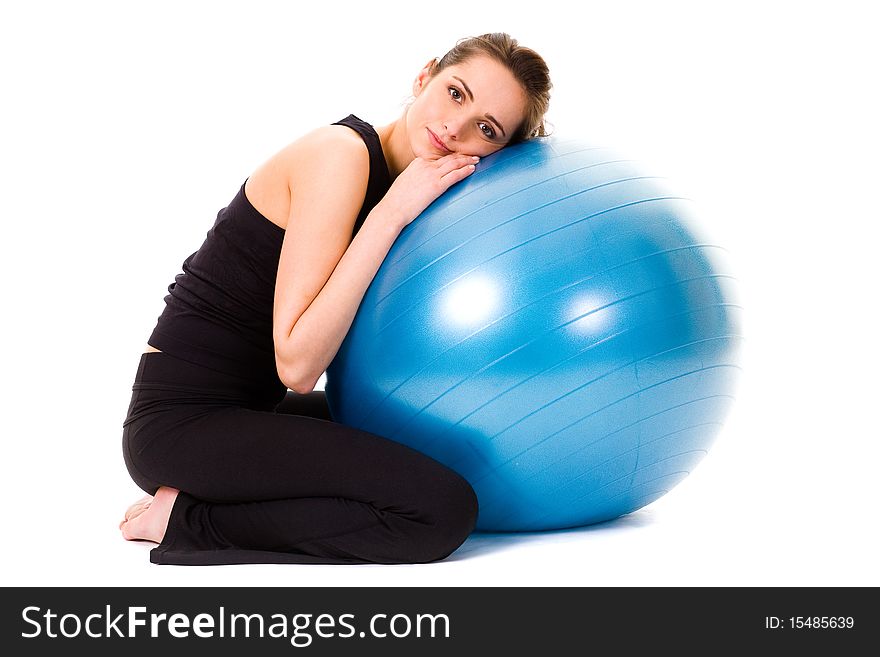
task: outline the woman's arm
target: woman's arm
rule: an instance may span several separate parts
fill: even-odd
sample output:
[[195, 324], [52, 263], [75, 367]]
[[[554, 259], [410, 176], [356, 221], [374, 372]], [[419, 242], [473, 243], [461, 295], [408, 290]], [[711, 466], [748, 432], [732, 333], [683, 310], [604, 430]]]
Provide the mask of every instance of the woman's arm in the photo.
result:
[[291, 208], [279, 263], [274, 302], [273, 333], [278, 374], [284, 384], [298, 393], [310, 392], [337, 352], [350, 327], [365, 292], [400, 231], [447, 188], [473, 171], [471, 157], [452, 155], [431, 161], [417, 159], [399, 176], [381, 202], [374, 207], [352, 241], [351, 233], [366, 191], [369, 172], [369, 156], [360, 137], [322, 129], [305, 138], [290, 182]]

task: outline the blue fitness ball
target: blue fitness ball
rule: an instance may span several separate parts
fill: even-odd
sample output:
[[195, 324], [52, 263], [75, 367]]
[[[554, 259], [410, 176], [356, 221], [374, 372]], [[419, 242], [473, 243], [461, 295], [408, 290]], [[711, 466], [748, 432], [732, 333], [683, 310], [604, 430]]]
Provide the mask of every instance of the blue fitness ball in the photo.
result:
[[366, 293], [350, 331], [328, 370], [326, 393], [335, 420], [411, 446], [454, 469], [470, 482], [479, 498], [478, 530], [498, 531], [559, 529], [609, 520], [645, 506], [676, 486], [706, 455], [731, 407], [738, 379], [742, 313], [725, 250], [705, 237], [688, 200], [669, 191], [663, 179], [642, 173], [636, 163], [582, 141], [544, 138], [509, 147], [482, 160], [476, 172], [441, 196], [400, 234]]

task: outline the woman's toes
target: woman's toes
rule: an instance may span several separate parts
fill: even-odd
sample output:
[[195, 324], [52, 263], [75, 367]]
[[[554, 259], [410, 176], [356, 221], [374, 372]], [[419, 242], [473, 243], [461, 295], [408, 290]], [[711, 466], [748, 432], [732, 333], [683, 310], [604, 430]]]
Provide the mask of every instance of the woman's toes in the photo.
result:
[[153, 500], [153, 496], [147, 495], [142, 498], [130, 506], [126, 511], [124, 515], [124, 519], [119, 523], [119, 529], [123, 531], [123, 534], [126, 539], [132, 539], [131, 525], [125, 526], [146, 512], [150, 507]]
[[143, 512], [144, 507], [149, 507], [153, 499], [152, 495], [146, 495], [128, 507], [124, 515], [124, 521], [129, 520], [133, 517]]
[[161, 487], [154, 497], [148, 496], [130, 507], [128, 515], [120, 524], [120, 529], [124, 538], [128, 540], [148, 540], [158, 543], [162, 541], [168, 522], [171, 510], [178, 493], [176, 489]]

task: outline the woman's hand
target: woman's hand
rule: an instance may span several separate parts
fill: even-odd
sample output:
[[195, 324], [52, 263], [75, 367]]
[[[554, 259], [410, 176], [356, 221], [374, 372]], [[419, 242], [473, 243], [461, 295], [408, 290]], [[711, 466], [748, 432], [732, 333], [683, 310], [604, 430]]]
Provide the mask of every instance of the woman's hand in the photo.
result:
[[400, 230], [411, 222], [438, 197], [450, 187], [474, 172], [478, 157], [459, 154], [450, 154], [435, 160], [427, 160], [417, 157], [398, 176], [380, 203], [393, 219], [399, 222]]

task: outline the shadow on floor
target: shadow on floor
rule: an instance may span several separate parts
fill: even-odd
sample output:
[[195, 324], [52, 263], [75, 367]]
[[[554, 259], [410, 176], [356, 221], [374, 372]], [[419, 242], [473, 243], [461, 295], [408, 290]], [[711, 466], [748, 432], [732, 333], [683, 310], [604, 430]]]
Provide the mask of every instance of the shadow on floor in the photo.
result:
[[475, 532], [450, 556], [445, 561], [459, 561], [501, 551], [531, 542], [538, 542], [557, 537], [574, 537], [594, 533], [637, 529], [651, 525], [655, 522], [653, 516], [644, 509], [612, 520], [582, 527], [551, 531], [515, 532]]

